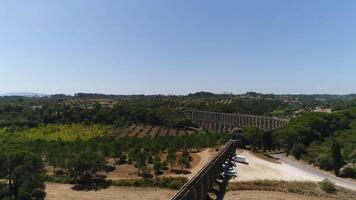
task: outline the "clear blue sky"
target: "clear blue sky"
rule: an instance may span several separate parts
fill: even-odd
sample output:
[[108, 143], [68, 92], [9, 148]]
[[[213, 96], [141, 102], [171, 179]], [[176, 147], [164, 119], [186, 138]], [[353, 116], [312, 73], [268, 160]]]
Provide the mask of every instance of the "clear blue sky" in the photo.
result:
[[11, 92], [65, 93], [90, 92], [125, 94], [141, 93], [148, 94], [182, 94], [199, 91], [242, 93], [248, 91], [268, 93], [333, 93], [342, 94], [356, 92], [356, 0], [221, 0], [70, 0], [0, 0], [0, 93]]

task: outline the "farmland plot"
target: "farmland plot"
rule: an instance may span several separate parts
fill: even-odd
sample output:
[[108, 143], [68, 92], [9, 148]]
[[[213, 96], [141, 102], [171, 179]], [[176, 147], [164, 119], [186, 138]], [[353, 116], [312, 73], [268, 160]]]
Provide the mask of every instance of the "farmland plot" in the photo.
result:
[[159, 135], [160, 136], [167, 136], [168, 134], [168, 129], [164, 128], [160, 128]]
[[177, 136], [177, 130], [175, 129], [169, 129], [168, 135], [171, 136]]
[[150, 132], [152, 128], [152, 126], [145, 126], [141, 131], [138, 136], [139, 137], [143, 137], [151, 135], [150, 134]]
[[144, 126], [140, 125], [138, 125], [133, 131], [132, 130], [130, 134], [129, 132], [129, 136], [138, 136], [138, 135], [142, 130]]
[[158, 126], [156, 126], [152, 128], [151, 133], [151, 137], [153, 138], [158, 136], [160, 129], [160, 127]]

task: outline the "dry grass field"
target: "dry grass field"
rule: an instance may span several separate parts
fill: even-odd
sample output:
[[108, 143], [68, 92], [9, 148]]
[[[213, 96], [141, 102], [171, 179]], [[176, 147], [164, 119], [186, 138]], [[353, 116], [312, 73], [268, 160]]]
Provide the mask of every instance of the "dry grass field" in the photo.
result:
[[[253, 200], [262, 199], [270, 199], [274, 200], [287, 199], [297, 200], [302, 199], [320, 200], [324, 199], [329, 200], [333, 199], [344, 200], [356, 200], [356, 192], [339, 187], [337, 187], [337, 191], [334, 193], [327, 193], [321, 190], [317, 182], [297, 181], [290, 181], [256, 180], [257, 181], [252, 181], [230, 182], [228, 186], [228, 192], [225, 199], [249, 199]], [[265, 198], [268, 196], [270, 198]]]
[[47, 183], [46, 186], [46, 194], [47, 192], [46, 200], [111, 200], [115, 199], [120, 200], [166, 200], [171, 198], [177, 191], [173, 190], [154, 188], [140, 188], [122, 187], [118, 187], [112, 186], [108, 189], [96, 191], [75, 191], [71, 189], [72, 185], [66, 184], [57, 184]]
[[263, 199], [270, 200], [331, 200], [330, 198], [320, 197], [310, 197], [302, 195], [279, 192], [261, 191], [233, 191], [231, 192], [227, 192], [224, 198], [224, 200], [235, 200], [239, 199], [250, 200], [259, 200]]

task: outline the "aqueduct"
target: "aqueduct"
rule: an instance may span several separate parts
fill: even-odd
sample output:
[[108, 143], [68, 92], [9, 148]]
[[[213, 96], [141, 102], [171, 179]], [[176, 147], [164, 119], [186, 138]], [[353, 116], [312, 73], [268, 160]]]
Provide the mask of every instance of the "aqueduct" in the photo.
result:
[[219, 132], [226, 132], [231, 130], [234, 128], [243, 128], [256, 127], [261, 129], [267, 131], [279, 128], [286, 125], [290, 120], [271, 117], [257, 116], [253, 115], [237, 114], [223, 113], [203, 111], [185, 111], [186, 116], [194, 122], [203, 128], [216, 130]]
[[218, 179], [221, 169], [222, 164], [223, 164], [231, 153], [235, 152], [237, 144], [237, 140], [230, 140], [219, 152], [217, 155], [212, 158], [210, 162], [205, 165], [192, 179], [185, 184], [171, 200], [206, 200], [209, 192], [213, 186], [214, 182]]
[[[214, 129], [220, 132], [225, 132], [230, 131], [235, 128], [242, 128], [257, 127], [265, 131], [268, 131], [279, 128], [286, 125], [290, 120], [276, 118], [259, 116], [238, 114], [221, 113], [204, 111], [186, 111], [185, 113], [187, 117], [200, 126], [206, 129]], [[188, 182], [184, 185], [172, 199], [173, 200], [203, 200], [208, 199], [207, 197], [209, 192], [212, 188], [214, 183], [218, 178], [223, 164], [231, 153], [234, 153], [238, 145], [238, 140], [231, 139], [215, 157], [208, 163]]]

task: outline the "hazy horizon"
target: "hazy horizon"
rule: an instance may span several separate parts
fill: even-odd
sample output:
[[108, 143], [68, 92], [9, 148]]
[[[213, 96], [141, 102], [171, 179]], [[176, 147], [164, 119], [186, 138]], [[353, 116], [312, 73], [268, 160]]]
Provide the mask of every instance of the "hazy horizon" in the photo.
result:
[[[150, 95], [154, 96], [154, 95], [175, 96], [184, 96], [201, 92], [205, 92], [212, 93], [216, 95], [243, 95], [247, 93], [248, 92], [242, 93], [217, 93], [206, 91], [196, 91], [196, 92], [181, 94], [163, 94], [155, 93], [157, 94], [151, 93], [153, 94], [146, 93], [148, 94], [130, 93], [126, 94], [120, 93], [99, 93], [93, 92], [95, 93], [78, 92], [70, 94], [68, 93], [46, 93], [26, 92], [12, 92], [0, 93], [0, 97], [9, 96], [43, 96], [60, 95], [64, 95], [73, 96], [79, 93], [91, 94], [110, 95], [145, 95], [150, 96]], [[355, 93], [341, 94], [323, 93], [325, 94], [319, 93], [313, 93], [309, 94], [305, 93], [261, 93], [257, 92], [258, 94], [267, 95], [318, 95], [336, 95], [343, 96], [352, 95], [356, 95]], [[247, 91], [250, 92], [256, 92], [254, 91]]]
[[68, 0], [56, 1], [32, 0], [21, 0], [17, 1], [0, 1], [0, 22], [2, 29], [0, 33], [0, 94], [11, 92], [31, 92], [47, 94], [65, 93], [72, 94], [80, 92], [89, 93], [118, 94], [185, 94], [203, 91], [240, 94], [250, 91], [261, 93], [288, 94], [347, 94], [356, 93], [356, 1], [308, 0], [233, 1], [229, 0], [220, 2], [208, 0], [190, 1], [186, 0], [174, 1], [155, 0], [151, 1], [138, 0], [122, 1], [109, 0], [105, 1]]

